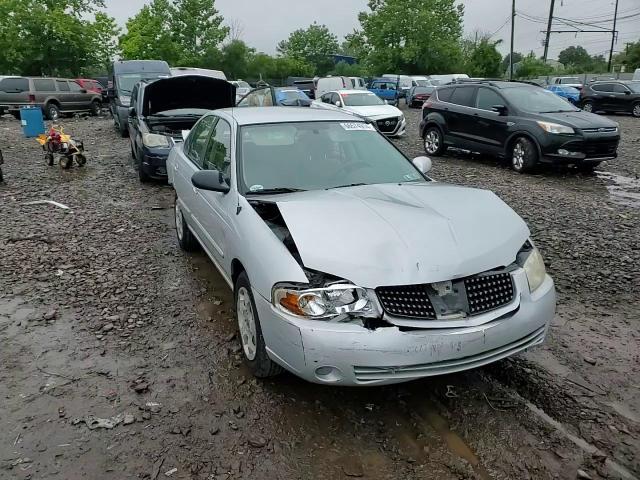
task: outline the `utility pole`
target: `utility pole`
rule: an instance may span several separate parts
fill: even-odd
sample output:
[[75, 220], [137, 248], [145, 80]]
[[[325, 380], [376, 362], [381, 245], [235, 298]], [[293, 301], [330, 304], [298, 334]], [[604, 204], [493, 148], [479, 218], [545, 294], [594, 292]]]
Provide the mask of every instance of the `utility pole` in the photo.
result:
[[510, 54], [510, 66], [509, 81], [513, 80], [513, 75], [514, 71], [513, 67], [514, 61], [514, 33], [515, 29], [516, 5], [516, 0], [512, 0], [512, 4], [511, 27], [511, 31]]
[[544, 48], [543, 60], [546, 64], [547, 59], [551, 32], [553, 18], [554, 12], [555, 0], [551, 0], [550, 10], [549, 15], [545, 41]]
[[612, 66], [612, 59], [614, 47], [614, 45], [616, 37], [616, 26], [617, 20], [618, 6], [619, 0], [616, 0], [615, 7], [614, 19], [612, 33], [612, 37], [611, 46], [608, 64], [608, 72], [611, 72]]

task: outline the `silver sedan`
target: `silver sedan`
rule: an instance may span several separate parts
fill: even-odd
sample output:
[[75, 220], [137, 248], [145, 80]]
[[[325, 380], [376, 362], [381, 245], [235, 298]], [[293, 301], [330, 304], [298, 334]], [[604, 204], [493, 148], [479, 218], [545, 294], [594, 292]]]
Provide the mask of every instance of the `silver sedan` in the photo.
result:
[[432, 164], [426, 156], [410, 161], [370, 124], [338, 111], [269, 107], [215, 110], [204, 117], [194, 126], [183, 144], [174, 146], [168, 161], [169, 180], [176, 192], [175, 215], [178, 240], [184, 251], [202, 247], [233, 290], [239, 332], [246, 362], [257, 377], [271, 376], [285, 369], [314, 383], [374, 386], [475, 368], [507, 357], [543, 342], [555, 311], [555, 287], [522, 219], [492, 192], [435, 182], [426, 175]]

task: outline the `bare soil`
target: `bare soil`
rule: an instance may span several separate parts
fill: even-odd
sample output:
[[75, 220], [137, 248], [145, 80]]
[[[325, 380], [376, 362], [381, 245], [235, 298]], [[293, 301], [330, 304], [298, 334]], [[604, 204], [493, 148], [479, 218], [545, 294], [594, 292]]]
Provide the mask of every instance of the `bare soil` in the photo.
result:
[[[88, 165], [66, 171], [46, 165], [36, 141], [22, 137], [18, 120], [0, 116], [0, 145], [5, 157], [5, 182], [0, 189], [0, 479], [309, 479], [313, 478], [426, 479], [574, 479], [583, 473], [593, 479], [640, 478], [640, 203], [638, 181], [640, 170], [640, 120], [617, 115], [624, 136], [619, 159], [603, 164], [596, 175], [582, 175], [570, 169], [545, 168], [533, 175], [517, 175], [496, 159], [455, 152], [434, 160], [434, 179], [493, 190], [525, 218], [558, 286], [558, 310], [547, 344], [525, 354], [474, 371], [384, 388], [348, 389], [311, 385], [287, 374], [268, 381], [254, 380], [242, 364], [230, 290], [203, 253], [186, 255], [178, 248], [173, 225], [173, 190], [162, 184], [140, 185], [130, 154], [129, 141], [118, 137], [109, 117], [63, 119], [65, 130], [86, 142]], [[408, 135], [395, 143], [411, 158], [424, 153], [417, 131], [420, 110], [407, 110]], [[49, 204], [24, 205], [35, 200], [54, 200], [69, 207], [69, 211]]]

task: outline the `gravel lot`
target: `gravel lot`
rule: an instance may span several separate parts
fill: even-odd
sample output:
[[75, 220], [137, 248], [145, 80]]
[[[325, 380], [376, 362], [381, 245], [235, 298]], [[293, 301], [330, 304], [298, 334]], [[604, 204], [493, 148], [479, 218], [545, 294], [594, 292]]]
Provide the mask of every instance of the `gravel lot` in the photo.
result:
[[[308, 384], [288, 374], [270, 381], [255, 381], [243, 366], [234, 326], [231, 293], [204, 254], [185, 255], [178, 248], [173, 227], [173, 191], [165, 185], [140, 185], [130, 159], [128, 140], [117, 137], [109, 117], [64, 119], [65, 130], [86, 142], [88, 166], [67, 171], [45, 165], [36, 141], [21, 137], [19, 121], [0, 116], [0, 148], [4, 152], [6, 184], [0, 185], [0, 412], [0, 479], [97, 479], [170, 478], [189, 479], [274, 478], [291, 479], [361, 477], [375, 479], [575, 479], [581, 470], [591, 478], [640, 478], [640, 181], [640, 120], [618, 116], [623, 135], [619, 158], [601, 166], [599, 174], [586, 176], [568, 169], [545, 168], [534, 175], [518, 175], [495, 160], [457, 152], [434, 160], [433, 178], [493, 190], [525, 218], [557, 284], [559, 305], [549, 340], [543, 347], [484, 369], [392, 387], [364, 389], [334, 389]], [[417, 133], [420, 111], [407, 111], [408, 135], [395, 143], [410, 157], [424, 153]], [[24, 205], [45, 198], [70, 206], [69, 212], [51, 205]], [[113, 419], [111, 426], [98, 419]]]

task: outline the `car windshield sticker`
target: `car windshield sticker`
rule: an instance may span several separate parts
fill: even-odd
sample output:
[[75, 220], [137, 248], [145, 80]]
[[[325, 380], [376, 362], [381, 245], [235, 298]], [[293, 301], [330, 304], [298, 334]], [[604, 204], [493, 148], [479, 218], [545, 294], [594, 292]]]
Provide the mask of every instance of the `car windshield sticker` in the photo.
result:
[[354, 122], [350, 123], [341, 123], [341, 125], [344, 130], [351, 131], [373, 131], [376, 129], [371, 125], [366, 123], [358, 122]]
[[253, 185], [250, 187], [250, 191], [253, 192], [260, 191], [264, 189], [264, 187], [265, 186], [257, 184], [259, 185]]

